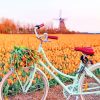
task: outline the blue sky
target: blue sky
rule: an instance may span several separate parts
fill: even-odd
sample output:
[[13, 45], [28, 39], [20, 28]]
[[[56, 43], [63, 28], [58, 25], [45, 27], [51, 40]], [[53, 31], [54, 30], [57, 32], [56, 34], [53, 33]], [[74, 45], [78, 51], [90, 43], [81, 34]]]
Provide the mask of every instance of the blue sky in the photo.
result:
[[81, 31], [96, 32], [100, 32], [100, 0], [0, 0], [0, 18], [4, 17], [7, 18], [13, 19], [15, 22], [26, 23], [38, 24], [41, 23], [53, 23], [57, 28], [58, 22], [58, 21], [52, 19], [56, 18], [59, 18], [59, 11], [61, 8], [62, 12], [62, 17], [66, 18], [67, 20], [65, 21], [66, 25], [66, 27], [70, 30]]

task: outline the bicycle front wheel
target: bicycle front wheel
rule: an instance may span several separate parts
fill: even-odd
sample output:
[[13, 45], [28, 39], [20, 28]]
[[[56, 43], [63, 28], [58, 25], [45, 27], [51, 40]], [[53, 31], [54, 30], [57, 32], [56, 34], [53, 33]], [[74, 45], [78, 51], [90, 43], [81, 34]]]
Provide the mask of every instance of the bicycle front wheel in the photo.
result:
[[94, 75], [94, 76], [89, 74], [89, 73], [84, 72], [84, 74], [83, 72], [80, 78], [80, 81], [79, 90], [81, 94], [81, 99], [84, 100], [99, 100], [100, 96], [100, 63], [96, 63], [98, 64], [95, 64], [89, 67], [89, 69]]
[[[23, 68], [23, 70], [21, 70], [21, 73], [18, 73], [19, 79], [15, 76], [14, 72], [12, 75], [11, 73], [8, 79], [8, 77], [4, 77], [5, 79], [6, 80], [2, 81], [1, 88], [0, 87], [1, 93], [0, 91], [1, 95], [0, 93], [1, 97], [0, 100], [24, 100], [22, 99], [27, 100], [46, 100], [46, 99], [48, 92], [49, 87], [48, 82], [48, 81], [45, 75], [40, 69], [36, 68], [36, 73], [35, 71], [34, 77], [32, 80], [30, 77], [30, 70], [28, 67], [26, 71], [26, 68]], [[9, 82], [11, 78], [12, 78], [14, 77], [13, 81], [11, 82]], [[32, 83], [31, 84], [31, 85], [28, 84]]]

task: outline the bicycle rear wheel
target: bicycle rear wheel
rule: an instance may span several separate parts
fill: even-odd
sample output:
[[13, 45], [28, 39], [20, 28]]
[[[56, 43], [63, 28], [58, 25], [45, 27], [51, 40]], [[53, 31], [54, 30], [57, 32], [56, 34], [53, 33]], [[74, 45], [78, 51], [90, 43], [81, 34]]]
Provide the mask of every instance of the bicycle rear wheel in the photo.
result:
[[85, 94], [81, 94], [81, 99], [84, 100], [99, 100], [100, 96], [100, 63], [96, 63], [98, 64], [95, 64], [90, 67], [89, 68], [90, 71], [94, 74], [95, 74], [95, 75], [97, 79], [97, 81], [95, 78], [88, 75], [84, 72], [81, 76], [80, 78], [80, 82], [79, 91]]
[[[27, 68], [27, 71], [25, 67], [25, 69], [23, 69], [22, 73], [18, 73], [19, 79], [20, 77], [20, 82], [19, 81], [17, 77], [17, 76], [14, 78], [12, 83], [8, 84], [8, 80], [14, 76], [14, 74], [9, 74], [9, 75], [7, 78], [6, 75], [3, 79], [0, 90], [1, 90], [0, 95], [1, 95], [0, 100], [24, 100], [22, 99], [27, 100], [45, 100], [47, 96], [49, 87], [48, 82], [48, 81], [45, 75], [40, 69], [36, 68], [36, 72], [35, 73], [34, 78], [31, 82], [30, 75], [30, 70], [31, 69]], [[29, 87], [27, 91], [24, 90], [26, 89], [28, 87], [27, 80], [29, 84], [32, 82], [31, 86]], [[16, 82], [15, 80], [16, 77]], [[21, 84], [19, 83], [21, 82]], [[20, 85], [22, 84], [22, 86]], [[25, 85], [26, 83], [26, 87]], [[22, 88], [23, 86], [23, 90]], [[25, 86], [26, 88], [24, 88]], [[24, 91], [24, 95], [23, 93]]]

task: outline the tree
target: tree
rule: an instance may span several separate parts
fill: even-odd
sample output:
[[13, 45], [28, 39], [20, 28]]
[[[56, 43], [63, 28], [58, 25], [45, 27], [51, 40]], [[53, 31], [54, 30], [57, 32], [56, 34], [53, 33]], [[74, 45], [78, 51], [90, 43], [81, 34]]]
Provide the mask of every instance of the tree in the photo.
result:
[[16, 27], [15, 23], [11, 20], [9, 19], [5, 19], [3, 18], [0, 25], [0, 32], [3, 33], [15, 33], [16, 31]]

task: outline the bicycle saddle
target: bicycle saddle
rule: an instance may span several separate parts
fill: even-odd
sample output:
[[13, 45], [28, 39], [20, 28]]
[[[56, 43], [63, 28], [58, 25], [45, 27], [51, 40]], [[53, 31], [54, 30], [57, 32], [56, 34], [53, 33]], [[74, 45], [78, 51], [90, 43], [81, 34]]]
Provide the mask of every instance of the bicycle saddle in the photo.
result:
[[94, 49], [91, 47], [75, 47], [74, 50], [76, 51], [80, 51], [84, 54], [89, 55], [93, 55], [94, 53]]

